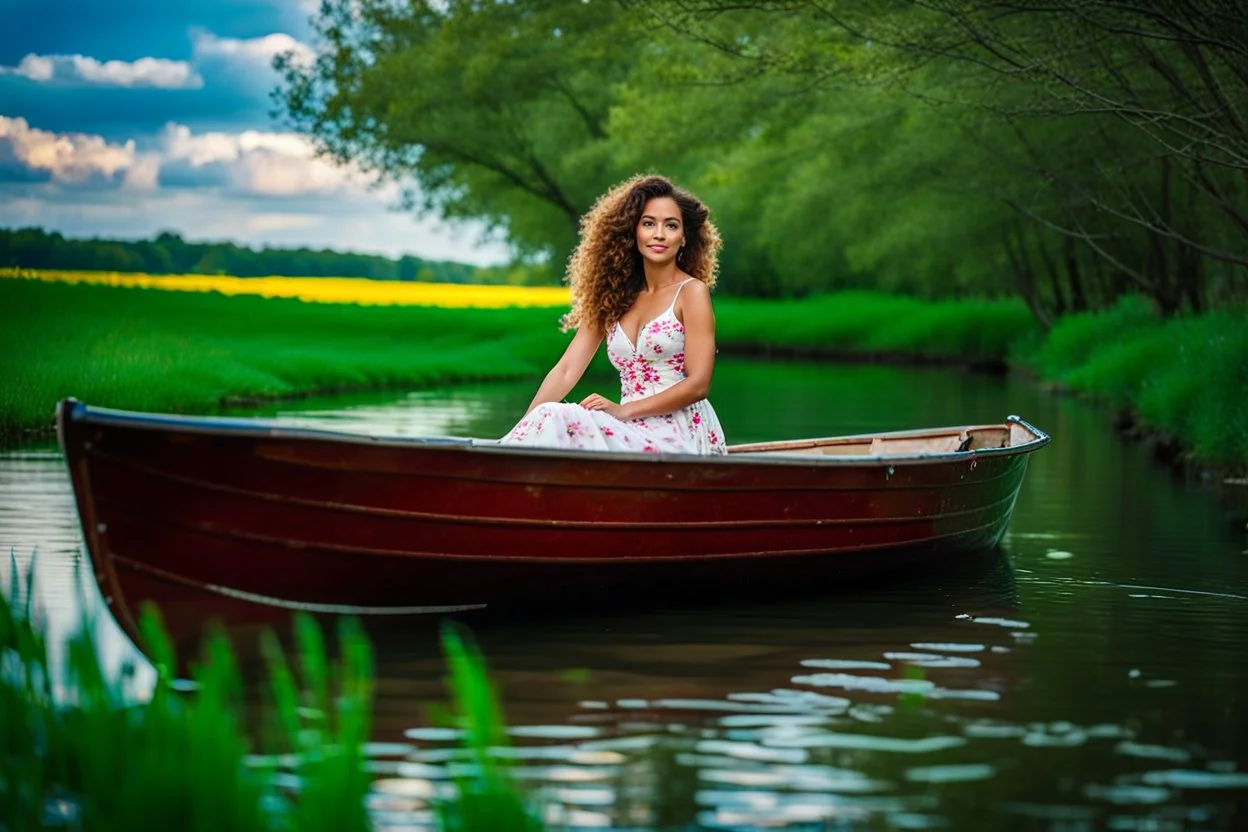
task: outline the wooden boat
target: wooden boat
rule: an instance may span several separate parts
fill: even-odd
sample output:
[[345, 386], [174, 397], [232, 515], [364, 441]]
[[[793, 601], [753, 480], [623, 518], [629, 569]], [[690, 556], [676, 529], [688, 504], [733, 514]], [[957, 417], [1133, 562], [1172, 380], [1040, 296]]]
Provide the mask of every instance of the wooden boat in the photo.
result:
[[154, 601], [175, 631], [197, 631], [209, 616], [235, 621], [297, 609], [328, 613], [381, 614], [441, 613], [498, 605], [557, 604], [627, 597], [628, 591], [706, 594], [733, 584], [753, 591], [769, 578], [806, 588], [831, 585], [846, 568], [895, 569], [905, 562], [993, 547], [1009, 522], [1030, 454], [1048, 444], [1049, 436], [1015, 416], [1000, 424], [738, 445], [720, 457], [537, 450], [461, 438], [380, 438], [287, 427], [263, 420], [179, 417], [94, 408], [68, 398], [58, 405], [58, 427], [95, 576], [118, 621], [133, 636], [138, 605]]

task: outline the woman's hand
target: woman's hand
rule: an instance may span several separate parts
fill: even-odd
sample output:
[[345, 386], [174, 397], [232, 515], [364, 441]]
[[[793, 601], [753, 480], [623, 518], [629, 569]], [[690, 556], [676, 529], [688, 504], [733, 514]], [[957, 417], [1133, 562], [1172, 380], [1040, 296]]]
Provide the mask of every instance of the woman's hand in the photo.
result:
[[588, 410], [601, 411], [617, 419], [625, 421], [629, 418], [623, 406], [595, 393], [585, 398], [580, 404], [584, 408]]

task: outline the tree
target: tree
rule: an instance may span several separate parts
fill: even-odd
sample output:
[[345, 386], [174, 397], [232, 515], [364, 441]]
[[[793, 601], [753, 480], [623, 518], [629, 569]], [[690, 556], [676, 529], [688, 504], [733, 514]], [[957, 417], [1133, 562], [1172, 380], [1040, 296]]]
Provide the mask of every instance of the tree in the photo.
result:
[[353, 163], [406, 188], [408, 205], [449, 217], [483, 219], [524, 254], [566, 253], [575, 241], [578, 219], [603, 189], [621, 176], [608, 126], [613, 94], [632, 66], [636, 23], [615, 4], [601, 0], [538, 0], [521, 3], [466, 0], [396, 4], [381, 0], [327, 0], [315, 25], [322, 51], [310, 66], [289, 55], [277, 59], [285, 80], [278, 104], [296, 127], [311, 136], [326, 155], [342, 163]]
[[[978, 176], [981, 200], [995, 200], [1020, 214], [1013, 231], [999, 237], [1013, 274], [1042, 315], [1129, 288], [1146, 293], [1166, 312], [1248, 297], [1248, 219], [1244, 210], [1248, 147], [1248, 18], [1221, 0], [1148, 0], [1130, 4], [1112, 0], [925, 0], [909, 3], [876, 0], [852, 5], [813, 0], [630, 0], [627, 6], [680, 32], [691, 43], [706, 44], [758, 66], [800, 66], [812, 80], [813, 97], [821, 94], [829, 79], [853, 79], [865, 86], [890, 86], [932, 105], [946, 131], [953, 128], [984, 159], [991, 176]], [[784, 22], [793, 37], [769, 54], [723, 25], [725, 15]], [[856, 54], [827, 46], [837, 32], [858, 42]]]

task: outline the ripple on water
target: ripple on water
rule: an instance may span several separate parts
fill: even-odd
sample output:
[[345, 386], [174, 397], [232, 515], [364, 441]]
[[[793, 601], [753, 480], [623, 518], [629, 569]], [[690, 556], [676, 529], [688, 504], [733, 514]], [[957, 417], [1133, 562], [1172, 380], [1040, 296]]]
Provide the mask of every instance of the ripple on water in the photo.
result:
[[913, 649], [924, 651], [928, 651], [940, 653], [979, 652], [983, 652], [986, 648], [985, 644], [973, 643], [939, 643], [917, 642], [910, 645]]
[[1170, 789], [1157, 787], [1121, 784], [1109, 786], [1104, 786], [1096, 784], [1087, 784], [1084, 789], [1084, 794], [1089, 798], [1108, 802], [1117, 805], [1154, 805], [1163, 803], [1170, 799], [1172, 793]]
[[996, 770], [995, 766], [988, 764], [951, 764], [943, 765], [907, 768], [904, 777], [909, 781], [922, 783], [935, 784], [976, 781], [989, 779], [995, 775]]
[[919, 738], [902, 738], [853, 733], [823, 732], [808, 732], [802, 735], [767, 738], [764, 743], [781, 747], [854, 749], [890, 753], [916, 754], [936, 752], [966, 745], [967, 741], [964, 737], [938, 735]]
[[795, 710], [815, 710], [832, 713], [844, 711], [853, 704], [852, 700], [843, 697], [833, 696], [812, 691], [789, 689], [777, 689], [766, 693], [734, 693], [729, 695], [729, 700], [772, 705]]
[[979, 667], [981, 663], [976, 659], [963, 656], [947, 656], [930, 653], [896, 652], [886, 652], [883, 656], [891, 661], [903, 662], [910, 665], [929, 668], [970, 668]]
[[588, 726], [558, 725], [532, 725], [528, 726], [513, 726], [506, 729], [509, 736], [545, 739], [579, 739], [596, 737], [601, 734], [600, 729]]
[[1022, 621], [998, 617], [972, 617], [970, 622], [978, 624], [992, 625], [1009, 629], [1026, 629], [1032, 627], [1029, 622]]
[[770, 787], [791, 791], [803, 791], [819, 793], [860, 794], [878, 793], [892, 788], [893, 784], [855, 770], [815, 764], [799, 765], [774, 765], [763, 768], [743, 768], [738, 765], [702, 768], [698, 773], [699, 781], [755, 789]]
[[565, 804], [580, 807], [586, 806], [595, 807], [610, 806], [616, 802], [617, 796], [615, 792], [610, 789], [592, 786], [591, 787], [578, 786], [553, 789], [548, 794], [549, 798]]
[[1127, 741], [1122, 741], [1117, 744], [1114, 749], [1116, 753], [1127, 756], [1151, 759], [1156, 759], [1179, 763], [1183, 763], [1191, 760], [1191, 753], [1182, 749], [1158, 745], [1150, 745]]
[[821, 659], [806, 659], [801, 662], [801, 666], [819, 669], [840, 670], [872, 669], [887, 670], [892, 668], [891, 663], [864, 660]]
[[1188, 769], [1165, 770], [1145, 772], [1140, 778], [1149, 785], [1166, 786], [1182, 789], [1248, 789], [1248, 773], [1232, 772], [1219, 772]]
[[916, 679], [895, 679], [876, 676], [864, 676], [842, 673], [822, 673], [816, 674], [794, 676], [791, 680], [794, 684], [805, 684], [817, 687], [841, 688], [845, 690], [892, 694], [911, 693], [927, 693], [935, 688], [935, 683], [928, 680]]
[[721, 717], [716, 721], [725, 728], [742, 728], [788, 726], [816, 726], [824, 724], [826, 717], [822, 715], [779, 713], [775, 714], [735, 714]]
[[696, 753], [706, 755], [719, 755], [740, 760], [797, 764], [805, 762], [808, 756], [804, 749], [796, 748], [792, 749], [768, 747], [757, 743], [711, 739], [697, 742], [694, 747]]
[[939, 802], [935, 795], [888, 796], [801, 793], [796, 794], [749, 791], [700, 790], [696, 796], [697, 803], [711, 808], [698, 814], [699, 822], [706, 827], [750, 829], [796, 824], [822, 823], [834, 818], [838, 825], [862, 823], [873, 815], [881, 815], [890, 818], [934, 810]]

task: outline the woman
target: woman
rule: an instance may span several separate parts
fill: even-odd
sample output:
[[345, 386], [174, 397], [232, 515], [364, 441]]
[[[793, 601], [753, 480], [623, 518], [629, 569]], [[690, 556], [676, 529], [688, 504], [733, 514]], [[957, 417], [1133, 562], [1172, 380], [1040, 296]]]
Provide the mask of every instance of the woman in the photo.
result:
[[[568, 276], [572, 292], [572, 308], [564, 320], [564, 328], [577, 330], [566, 351], [541, 384], [524, 418], [500, 442], [532, 447], [666, 453], [719, 454], [727, 452], [720, 423], [708, 400], [715, 354], [714, 318], [710, 299], [721, 241], [704, 204], [663, 177], [639, 176], [622, 183], [603, 195], [581, 221], [581, 241], [570, 260]], [[595, 393], [577, 404], [561, 402], [580, 379], [605, 337], [609, 359], [621, 375], [620, 403]]]

